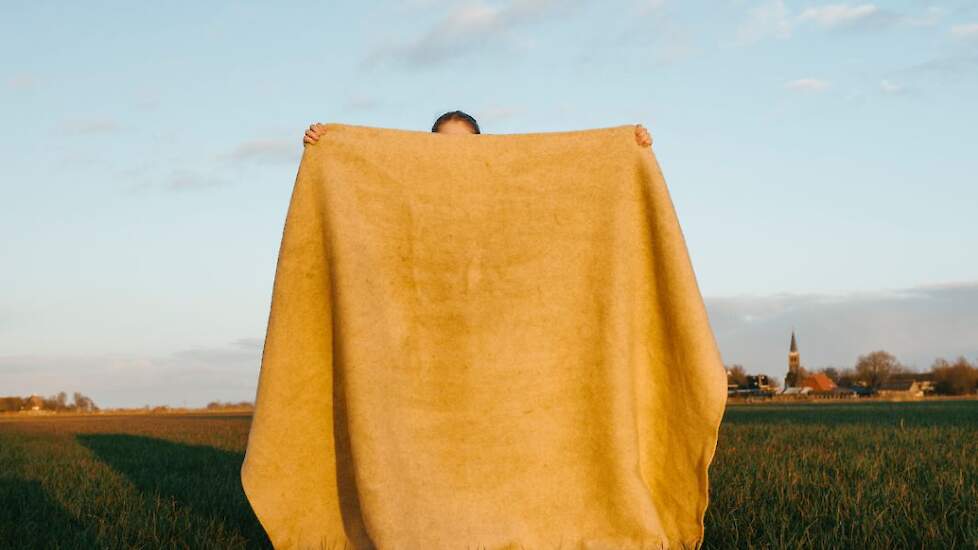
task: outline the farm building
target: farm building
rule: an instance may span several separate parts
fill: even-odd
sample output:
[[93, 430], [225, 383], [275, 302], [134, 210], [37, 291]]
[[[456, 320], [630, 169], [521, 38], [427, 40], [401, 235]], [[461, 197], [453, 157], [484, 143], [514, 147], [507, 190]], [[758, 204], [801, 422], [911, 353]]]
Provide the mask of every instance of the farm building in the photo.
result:
[[759, 374], [757, 375], [751, 375], [747, 376], [747, 388], [759, 390], [763, 392], [773, 392], [777, 389], [771, 382], [769, 377], [764, 374]]
[[922, 383], [912, 379], [902, 379], [898, 380], [891, 380], [878, 387], [877, 392], [880, 396], [885, 397], [917, 398], [925, 395], [925, 386], [926, 382]]
[[25, 404], [25, 410], [41, 410], [44, 404], [43, 402], [43, 398], [37, 395], [32, 394], [27, 400]]
[[794, 386], [792, 387], [784, 388], [778, 395], [795, 397], [806, 396], [812, 393], [812, 389], [809, 387]]
[[898, 391], [905, 386], [909, 389], [910, 387], [906, 382], [915, 382], [917, 387], [915, 391], [921, 391], [924, 396], [932, 394], [935, 390], [935, 384], [933, 372], [905, 372], [891, 375], [885, 385], [890, 384]]
[[822, 372], [819, 372], [802, 379], [798, 386], [811, 388], [815, 393], [824, 392], [830, 392], [837, 387], [835, 382]]

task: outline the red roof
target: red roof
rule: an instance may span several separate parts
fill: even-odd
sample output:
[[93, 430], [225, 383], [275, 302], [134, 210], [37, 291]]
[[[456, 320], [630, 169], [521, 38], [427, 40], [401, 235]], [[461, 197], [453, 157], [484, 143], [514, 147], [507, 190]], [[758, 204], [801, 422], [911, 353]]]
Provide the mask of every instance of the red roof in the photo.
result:
[[809, 387], [816, 391], [830, 391], [837, 386], [830, 378], [823, 373], [819, 372], [809, 376], [801, 381], [800, 385], [803, 387]]

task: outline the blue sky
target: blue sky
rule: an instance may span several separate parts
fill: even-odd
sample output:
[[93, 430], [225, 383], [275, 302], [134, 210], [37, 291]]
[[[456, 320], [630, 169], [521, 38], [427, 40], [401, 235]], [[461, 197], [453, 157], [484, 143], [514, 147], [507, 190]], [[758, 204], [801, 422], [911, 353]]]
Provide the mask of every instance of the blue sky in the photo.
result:
[[302, 149], [301, 133], [314, 120], [424, 130], [445, 110], [462, 109], [476, 116], [485, 133], [569, 130], [640, 122], [648, 128], [673, 198], [725, 363], [783, 377], [791, 328], [796, 329], [804, 366], [851, 366], [859, 354], [884, 348], [911, 366], [924, 369], [937, 357], [978, 359], [978, 137], [978, 1], [843, 3], [661, 0], [594, 2], [413, 0], [387, 3], [166, 3], [165, 7], [126, 2], [5, 2], [0, 27], [0, 163], [0, 395], [83, 391], [102, 406], [203, 405], [210, 400], [253, 400], [284, 216]]

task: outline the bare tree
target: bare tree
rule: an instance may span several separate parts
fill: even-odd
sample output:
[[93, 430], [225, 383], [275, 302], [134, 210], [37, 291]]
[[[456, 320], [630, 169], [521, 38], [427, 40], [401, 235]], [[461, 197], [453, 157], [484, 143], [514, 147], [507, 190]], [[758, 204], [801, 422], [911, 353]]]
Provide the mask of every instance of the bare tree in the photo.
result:
[[73, 396], [74, 408], [80, 412], [89, 412], [98, 411], [99, 409], [94, 403], [92, 399], [78, 392], [74, 392]]
[[955, 395], [974, 393], [978, 384], [978, 363], [974, 366], [969, 363], [965, 357], [959, 356], [953, 364], [942, 358], [936, 359], [932, 367], [935, 381], [935, 389], [937, 393]]
[[13, 412], [21, 410], [24, 406], [24, 399], [14, 396], [12, 397], [4, 397], [0, 398], [0, 412]]
[[838, 386], [849, 387], [859, 384], [859, 378], [854, 368], [846, 367], [839, 370], [839, 378], [837, 382]]
[[743, 366], [739, 364], [734, 364], [729, 369], [730, 376], [729, 377], [730, 381], [737, 385], [739, 387], [745, 387], [748, 381], [746, 372]]
[[877, 350], [865, 355], [860, 355], [857, 360], [855, 368], [857, 379], [871, 388], [878, 388], [887, 382], [892, 374], [906, 370], [896, 359], [892, 354], [882, 350]]

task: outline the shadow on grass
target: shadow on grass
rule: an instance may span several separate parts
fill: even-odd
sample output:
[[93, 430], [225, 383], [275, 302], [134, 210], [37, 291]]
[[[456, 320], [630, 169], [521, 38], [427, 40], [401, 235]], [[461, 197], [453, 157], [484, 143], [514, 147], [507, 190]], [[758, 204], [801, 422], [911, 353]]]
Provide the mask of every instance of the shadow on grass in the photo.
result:
[[272, 548], [271, 544], [246, 498], [240, 483], [240, 470], [245, 454], [227, 451], [208, 446], [184, 444], [151, 437], [125, 434], [81, 434], [76, 436], [79, 443], [91, 450], [98, 459], [129, 480], [147, 497], [154, 498], [158, 494], [164, 497], [170, 497], [180, 505], [191, 508], [194, 516], [221, 524], [229, 531], [247, 540], [249, 548]]
[[0, 546], [9, 543], [11, 548], [92, 548], [96, 546], [96, 541], [75, 518], [70, 515], [61, 505], [50, 497], [38, 481], [6, 478], [0, 477]]

